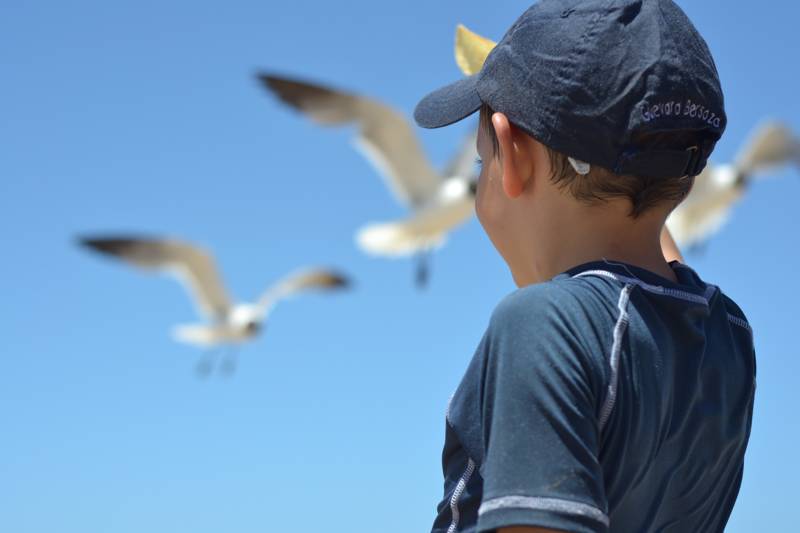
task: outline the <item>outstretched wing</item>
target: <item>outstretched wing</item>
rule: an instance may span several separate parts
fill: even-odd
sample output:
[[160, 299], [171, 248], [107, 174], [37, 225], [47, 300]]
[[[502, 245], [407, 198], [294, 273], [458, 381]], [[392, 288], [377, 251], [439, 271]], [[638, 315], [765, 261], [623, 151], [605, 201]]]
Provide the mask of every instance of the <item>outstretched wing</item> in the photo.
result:
[[720, 229], [730, 216], [730, 211], [743, 194], [743, 188], [737, 185], [738, 172], [732, 165], [716, 165], [709, 163], [696, 178], [689, 194], [673, 211], [667, 219], [667, 225], [677, 244], [683, 247], [691, 247], [703, 242]]
[[115, 257], [143, 269], [165, 271], [177, 275], [180, 281], [187, 285], [198, 309], [201, 313], [212, 319], [221, 319], [227, 314], [231, 306], [229, 298], [225, 290], [211, 256], [200, 248], [184, 242], [173, 240], [144, 238], [125, 236], [81, 238], [79, 243], [95, 251]]
[[762, 125], [753, 133], [736, 160], [736, 168], [745, 176], [767, 170], [773, 167], [791, 162], [800, 165], [800, 139], [794, 136], [789, 128], [780, 122], [769, 122]]
[[347, 288], [351, 283], [347, 277], [336, 271], [325, 269], [310, 269], [290, 274], [268, 289], [259, 299], [257, 303], [262, 316], [266, 316], [273, 307], [281, 300], [302, 292], [315, 289], [322, 290], [333, 290]]
[[340, 125], [353, 123], [358, 126], [357, 146], [386, 179], [388, 185], [398, 200], [406, 204], [419, 205], [435, 194], [441, 179], [425, 156], [409, 121], [387, 105], [365, 97], [314, 84], [269, 74], [260, 74], [258, 79], [283, 102], [307, 115], [320, 125]]
[[449, 232], [469, 219], [474, 213], [474, 199], [470, 196], [465, 195], [449, 202], [420, 210], [408, 218], [394, 222], [371, 224], [361, 229], [357, 235], [357, 242], [361, 249], [374, 255], [393, 257], [405, 256], [435, 248], [443, 244]]

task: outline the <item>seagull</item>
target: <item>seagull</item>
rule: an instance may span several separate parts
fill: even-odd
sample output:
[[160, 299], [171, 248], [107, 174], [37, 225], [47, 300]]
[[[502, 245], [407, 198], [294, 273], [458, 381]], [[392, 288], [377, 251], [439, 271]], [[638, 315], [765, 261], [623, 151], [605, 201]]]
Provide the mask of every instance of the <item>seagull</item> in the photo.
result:
[[[300, 292], [312, 289], [339, 289], [349, 286], [349, 280], [339, 273], [325, 269], [310, 269], [290, 274], [270, 287], [253, 303], [232, 303], [217, 270], [212, 256], [200, 247], [180, 240], [126, 236], [86, 237], [78, 239], [80, 244], [91, 250], [114, 257], [144, 270], [163, 271], [173, 274], [187, 287], [200, 315], [206, 319], [207, 323], [176, 326], [173, 330], [174, 340], [205, 348], [212, 348], [224, 345], [239, 345], [256, 337], [261, 331], [268, 316], [278, 302]], [[205, 373], [210, 370], [208, 361], [201, 361], [197, 371]], [[232, 370], [232, 359], [228, 359], [228, 370]]]
[[421, 288], [427, 285], [428, 277], [428, 256], [431, 251], [443, 245], [449, 232], [473, 216], [477, 177], [475, 171], [477, 128], [473, 129], [442, 173], [436, 171], [425, 156], [409, 121], [404, 116], [384, 103], [362, 96], [311, 83], [270, 74], [258, 74], [259, 81], [284, 103], [308, 116], [313, 121], [324, 126], [356, 124], [358, 129], [355, 145], [384, 178], [388, 187], [398, 201], [410, 210], [410, 215], [402, 220], [369, 224], [357, 231], [356, 242], [365, 253], [381, 256], [396, 257], [417, 255], [416, 285]]
[[[800, 167], [800, 141], [785, 124], [775, 121], [768, 121], [759, 126], [753, 133], [733, 164], [719, 165], [708, 163], [704, 170], [698, 175], [688, 196], [676, 207], [667, 220], [667, 227], [678, 245], [692, 248], [702, 243], [719, 230], [728, 218], [733, 207], [742, 197], [753, 179], [781, 166], [793, 163]], [[471, 31], [461, 24], [456, 28], [455, 49], [456, 62], [464, 75], [471, 75], [480, 71], [486, 58], [496, 43]]]
[[704, 242], [723, 226], [729, 217], [733, 207], [741, 198], [754, 179], [786, 164], [795, 163], [800, 170], [800, 139], [794, 136], [788, 126], [776, 121], [768, 121], [757, 127], [746, 144], [732, 164], [719, 165], [707, 164], [706, 168], [697, 176], [689, 194], [683, 202], [676, 207], [667, 220], [667, 226], [678, 244], [682, 246], [694, 247]]

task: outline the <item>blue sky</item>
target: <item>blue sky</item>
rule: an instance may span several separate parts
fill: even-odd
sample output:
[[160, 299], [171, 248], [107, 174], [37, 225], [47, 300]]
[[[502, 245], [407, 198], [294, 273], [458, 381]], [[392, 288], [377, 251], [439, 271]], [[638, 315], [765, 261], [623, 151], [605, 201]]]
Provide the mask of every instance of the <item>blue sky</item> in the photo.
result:
[[[282, 108], [262, 91], [252, 76], [261, 69], [302, 76], [379, 97], [409, 114], [422, 94], [460, 76], [452, 58], [453, 31], [458, 21], [496, 40], [529, 4], [522, 2], [296, 2], [6, 2], [0, 5], [0, 235], [5, 251], [0, 265], [0, 363], [0, 530], [17, 532], [260, 531], [422, 531], [430, 526], [441, 491], [440, 455], [446, 402], [469, 360], [495, 303], [514, 288], [509, 274], [474, 220], [459, 230], [434, 259], [430, 290], [413, 289], [411, 262], [367, 258], [356, 249], [352, 234], [364, 223], [403, 216], [372, 168], [349, 145], [349, 131], [321, 130]], [[759, 391], [743, 487], [727, 531], [788, 531], [794, 527], [794, 495], [800, 471], [795, 448], [798, 438], [796, 381], [800, 368], [795, 302], [799, 299], [796, 203], [800, 188], [797, 171], [786, 169], [754, 184], [730, 221], [689, 263], [739, 302], [754, 325], [759, 368]], [[170, 341], [169, 326], [196, 320], [182, 289], [170, 279], [144, 275], [80, 251], [73, 242], [78, 234], [117, 231], [173, 235], [200, 243], [213, 250], [233, 294], [252, 299], [272, 281], [301, 265], [322, 264], [343, 268], [357, 280], [351, 293], [300, 297], [276, 309], [265, 335], [241, 352], [239, 371], [232, 379], [197, 380], [192, 370], [199, 352]], [[713, 159], [728, 162], [759, 120], [778, 117], [800, 132], [796, 28], [800, 5], [783, 0], [764, 6], [711, 0], [681, 3], [710, 44], [724, 84], [729, 125]], [[419, 133], [433, 162], [443, 165], [465, 132], [465, 126]]]

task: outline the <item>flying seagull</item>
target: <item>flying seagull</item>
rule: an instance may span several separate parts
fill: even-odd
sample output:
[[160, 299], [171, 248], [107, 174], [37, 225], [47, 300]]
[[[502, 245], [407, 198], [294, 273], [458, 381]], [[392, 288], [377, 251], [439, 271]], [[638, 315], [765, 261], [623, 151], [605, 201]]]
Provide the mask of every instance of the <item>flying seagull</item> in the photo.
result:
[[[349, 285], [348, 279], [339, 273], [325, 269], [312, 269], [290, 274], [267, 289], [254, 303], [233, 303], [228, 295], [211, 255], [200, 247], [178, 240], [124, 236], [80, 238], [79, 243], [94, 251], [109, 255], [143, 269], [153, 271], [163, 271], [176, 275], [189, 291], [200, 315], [206, 319], [207, 323], [177, 326], [173, 330], [173, 336], [178, 341], [206, 348], [224, 345], [237, 345], [253, 339], [262, 329], [267, 317], [278, 302], [300, 292], [312, 289], [340, 289]], [[198, 369], [205, 373], [209, 361], [203, 361]]]
[[733, 164], [719, 165], [708, 164], [701, 174], [696, 176], [694, 185], [689, 195], [673, 212], [667, 220], [667, 226], [680, 246], [689, 246], [698, 245], [713, 234], [725, 223], [734, 205], [739, 201], [754, 178], [758, 177], [783, 165], [794, 163], [800, 168], [800, 139], [796, 138], [787, 126], [775, 121], [764, 123], [754, 131]]
[[[681, 246], [696, 246], [712, 235], [725, 223], [734, 205], [739, 201], [754, 178], [783, 165], [794, 163], [800, 168], [800, 141], [786, 125], [773, 121], [763, 124], [755, 130], [733, 164], [721, 165], [708, 164], [696, 178], [692, 189], [688, 196], [671, 214], [667, 221], [667, 226], [675, 240]], [[455, 47], [456, 62], [466, 76], [480, 71], [486, 58], [496, 44], [461, 25], [457, 25]]]
[[362, 96], [315, 84], [270, 74], [258, 74], [260, 82], [283, 102], [306, 115], [315, 122], [324, 126], [355, 124], [358, 130], [355, 145], [381, 174], [397, 200], [409, 209], [410, 216], [402, 220], [368, 225], [357, 231], [356, 240], [361, 249], [370, 254], [391, 257], [416, 255], [419, 261], [416, 276], [417, 286], [426, 286], [428, 274], [427, 257], [430, 251], [441, 246], [445, 241], [448, 233], [473, 215], [476, 185], [475, 160], [477, 155], [475, 144], [477, 130], [473, 130], [443, 172], [437, 172], [425, 156], [409, 121], [397, 111], [381, 102]]

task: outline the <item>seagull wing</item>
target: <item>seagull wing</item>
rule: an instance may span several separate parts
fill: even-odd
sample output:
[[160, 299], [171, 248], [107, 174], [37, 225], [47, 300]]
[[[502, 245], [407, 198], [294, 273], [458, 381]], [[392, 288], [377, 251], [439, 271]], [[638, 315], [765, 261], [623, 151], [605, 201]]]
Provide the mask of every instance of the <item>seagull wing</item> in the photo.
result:
[[478, 156], [476, 145], [477, 135], [477, 127], [467, 135], [458, 151], [449, 162], [445, 169], [444, 176], [451, 177], [457, 176], [465, 178], [473, 178], [475, 174], [475, 170], [476, 160]]
[[696, 178], [693, 186], [689, 194], [673, 211], [667, 219], [667, 225], [677, 244], [683, 247], [690, 247], [701, 243], [719, 230], [729, 218], [731, 209], [741, 197], [744, 189], [736, 184], [736, 172], [731, 166], [717, 166], [709, 163], [703, 171]]
[[438, 247], [444, 243], [449, 232], [469, 219], [474, 213], [474, 198], [467, 196], [463, 196], [443, 204], [421, 209], [406, 219], [392, 222], [372, 224], [361, 229], [357, 235], [357, 242], [361, 249], [374, 255], [394, 257], [409, 255]]
[[793, 161], [800, 164], [800, 142], [785, 125], [778, 122], [768, 122], [756, 129], [737, 157], [734, 165], [717, 166], [709, 164], [700, 175], [696, 177], [691, 191], [685, 200], [675, 208], [667, 220], [667, 224], [675, 239], [682, 246], [691, 246], [701, 242], [713, 235], [729, 219], [731, 209], [741, 198], [749, 181], [753, 175]]
[[138, 267], [149, 270], [164, 271], [174, 274], [187, 286], [200, 312], [210, 318], [219, 320], [226, 316], [231, 306], [230, 301], [219, 276], [212, 257], [202, 249], [182, 241], [129, 237], [110, 237], [106, 238], [84, 238], [80, 240], [81, 244], [95, 251], [118, 258]]
[[385, 178], [394, 195], [403, 203], [413, 205], [423, 204], [436, 193], [441, 178], [429, 163], [408, 120], [389, 106], [368, 98], [309, 83], [268, 74], [260, 74], [258, 79], [283, 102], [307, 115], [320, 125], [338, 125], [354, 123], [358, 126], [357, 146]]
[[788, 127], [778, 122], [769, 122], [762, 125], [752, 134], [750, 139], [737, 158], [736, 167], [745, 176], [766, 170], [776, 166], [792, 162], [800, 165], [800, 139], [796, 138]]
[[313, 289], [331, 290], [346, 288], [351, 284], [350, 280], [342, 274], [331, 270], [323, 269], [309, 269], [288, 275], [265, 291], [256, 304], [260, 310], [262, 317], [267, 315], [274, 306], [281, 300], [292, 296], [297, 293]]

